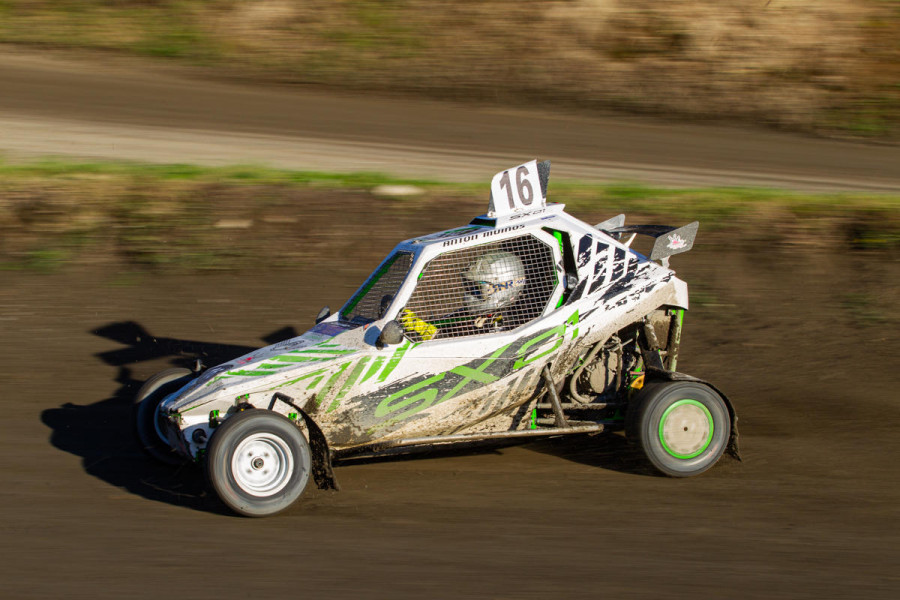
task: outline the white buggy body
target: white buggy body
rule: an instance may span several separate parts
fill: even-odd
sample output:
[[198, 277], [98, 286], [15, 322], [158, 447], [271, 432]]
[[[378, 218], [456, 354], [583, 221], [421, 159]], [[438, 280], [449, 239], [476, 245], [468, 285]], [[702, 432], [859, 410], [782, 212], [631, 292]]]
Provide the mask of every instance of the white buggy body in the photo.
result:
[[[500, 173], [494, 178], [490, 211], [465, 226], [400, 242], [344, 307], [300, 336], [258, 350], [177, 382], [181, 387], [153, 399], [152, 424], [163, 445], [186, 458], [221, 462], [208, 468], [212, 485], [227, 504], [241, 514], [262, 515], [282, 510], [301, 494], [311, 472], [321, 487], [334, 486], [331, 459], [399, 447], [511, 437], [531, 437], [629, 428], [663, 449], [658, 469], [671, 475], [688, 475], [710, 468], [729, 445], [736, 452], [733, 408], [711, 386], [674, 372], [683, 311], [688, 308], [687, 285], [668, 268], [632, 250], [621, 234], [648, 233], [658, 238], [651, 257], [666, 264], [669, 255], [690, 249], [697, 228], [625, 227], [622, 215], [596, 227], [584, 223], [545, 200], [549, 163], [531, 162]], [[477, 261], [513, 256], [518, 274], [508, 281], [473, 281]], [[674, 400], [652, 401], [653, 407], [639, 410], [636, 401], [653, 382], [666, 388], [689, 386]], [[479, 314], [472, 298], [503, 292], [506, 306]], [[671, 413], [646, 417], [653, 422], [643, 427], [639, 413], [656, 410], [661, 401]], [[278, 437], [292, 425], [300, 433], [293, 446]], [[237, 417], [255, 425], [228, 424]]]

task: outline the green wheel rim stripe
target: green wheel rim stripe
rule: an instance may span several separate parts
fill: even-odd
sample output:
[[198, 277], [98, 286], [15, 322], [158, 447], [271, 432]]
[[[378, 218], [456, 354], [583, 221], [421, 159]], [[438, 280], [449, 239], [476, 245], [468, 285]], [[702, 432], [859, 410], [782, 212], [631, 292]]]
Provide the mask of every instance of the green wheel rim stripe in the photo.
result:
[[[658, 431], [660, 443], [667, 453], [676, 458], [683, 459], [689, 459], [700, 455], [707, 449], [712, 440], [714, 433], [714, 422], [711, 414], [707, 407], [699, 401], [691, 399], [683, 399], [675, 402], [668, 407], [661, 416]], [[700, 408], [707, 417], [709, 425], [709, 432], [707, 438], [702, 446], [697, 450], [688, 454], [681, 454], [671, 449], [666, 442], [664, 432], [664, 427], [671, 412], [677, 408], [686, 405], [690, 405]]]

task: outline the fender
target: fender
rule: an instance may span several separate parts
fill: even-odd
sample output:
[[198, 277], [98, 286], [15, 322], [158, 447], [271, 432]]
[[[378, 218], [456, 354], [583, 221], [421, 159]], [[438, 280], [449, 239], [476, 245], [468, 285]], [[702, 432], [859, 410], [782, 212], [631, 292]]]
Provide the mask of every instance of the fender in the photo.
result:
[[334, 490], [339, 491], [340, 487], [334, 474], [332, 460], [332, 453], [329, 447], [325, 436], [321, 429], [303, 408], [299, 407], [292, 398], [282, 393], [274, 393], [269, 407], [271, 411], [276, 401], [280, 401], [287, 404], [297, 410], [299, 417], [303, 418], [307, 428], [310, 447], [312, 455], [312, 475], [318, 488], [324, 490]]

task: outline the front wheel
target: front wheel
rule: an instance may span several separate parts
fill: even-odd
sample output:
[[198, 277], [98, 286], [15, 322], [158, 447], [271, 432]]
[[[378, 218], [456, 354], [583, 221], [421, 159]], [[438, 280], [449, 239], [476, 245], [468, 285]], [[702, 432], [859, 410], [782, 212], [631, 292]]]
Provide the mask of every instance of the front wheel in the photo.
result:
[[148, 379], [139, 390], [134, 400], [136, 408], [135, 421], [136, 433], [142, 449], [152, 457], [162, 462], [173, 465], [178, 465], [184, 463], [185, 459], [177, 453], [169, 444], [166, 437], [164, 419], [159, 410], [162, 400], [171, 393], [176, 391], [190, 381], [194, 374], [190, 370], [182, 368], [171, 368], [160, 372]]
[[305, 437], [293, 422], [279, 414], [267, 411], [250, 409], [228, 418], [212, 435], [208, 449], [207, 472], [211, 486], [222, 501], [231, 509], [244, 516], [258, 517], [273, 515], [287, 508], [301, 496], [307, 485], [312, 466], [310, 447]]
[[667, 475], [675, 477], [686, 477], [700, 474], [713, 466], [724, 453], [730, 436], [731, 422], [728, 409], [722, 397], [714, 390], [703, 383], [683, 381], [649, 383], [634, 399], [628, 411], [627, 430], [628, 437], [639, 445], [644, 455], [654, 468]]

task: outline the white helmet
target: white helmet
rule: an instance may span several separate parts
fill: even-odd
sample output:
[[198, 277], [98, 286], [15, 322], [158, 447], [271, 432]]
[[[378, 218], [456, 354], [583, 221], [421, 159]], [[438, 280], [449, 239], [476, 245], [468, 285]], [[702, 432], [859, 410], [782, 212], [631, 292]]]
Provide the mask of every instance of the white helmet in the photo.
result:
[[497, 310], [513, 303], [525, 285], [526, 279], [522, 261], [512, 253], [501, 251], [485, 254], [474, 261], [463, 275], [465, 286], [465, 303], [470, 312], [485, 312]]

